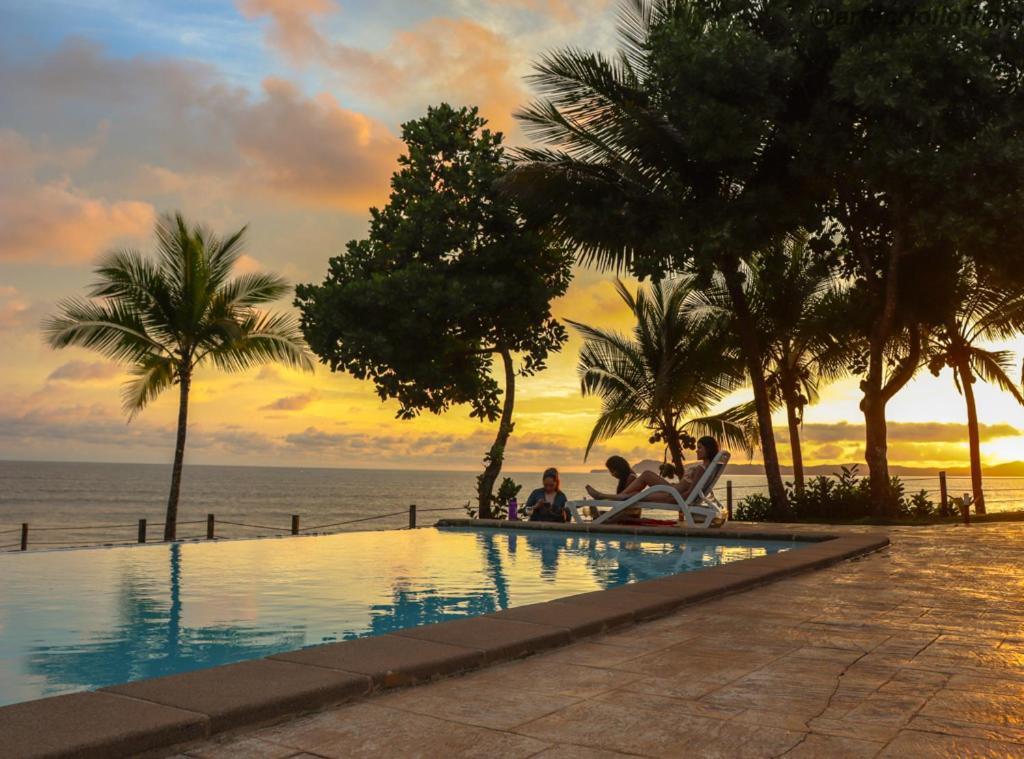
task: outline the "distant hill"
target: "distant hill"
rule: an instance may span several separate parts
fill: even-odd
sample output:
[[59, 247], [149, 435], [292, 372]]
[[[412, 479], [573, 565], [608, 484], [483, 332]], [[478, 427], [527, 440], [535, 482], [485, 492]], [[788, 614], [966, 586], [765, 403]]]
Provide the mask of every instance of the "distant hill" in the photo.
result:
[[[989, 476], [1024, 477], [1024, 461], [1014, 461], [983, 468], [983, 475]], [[907, 476], [937, 476], [940, 470], [935, 468], [890, 465], [889, 470], [892, 475]], [[831, 475], [839, 471], [842, 466], [853, 467], [853, 463], [835, 463], [805, 467], [805, 476]], [[733, 462], [729, 466], [726, 474], [745, 475], [760, 475], [764, 473], [763, 465]], [[662, 462], [653, 460], [644, 460], [634, 464], [634, 470], [640, 472], [648, 469], [657, 472]], [[971, 473], [969, 467], [959, 467], [946, 470], [948, 476], [967, 476]], [[858, 473], [865, 476], [868, 472], [868, 466], [861, 462], [858, 466]], [[783, 475], [793, 475], [792, 467], [784, 466], [780, 468]], [[591, 470], [594, 473], [605, 473], [604, 468]]]

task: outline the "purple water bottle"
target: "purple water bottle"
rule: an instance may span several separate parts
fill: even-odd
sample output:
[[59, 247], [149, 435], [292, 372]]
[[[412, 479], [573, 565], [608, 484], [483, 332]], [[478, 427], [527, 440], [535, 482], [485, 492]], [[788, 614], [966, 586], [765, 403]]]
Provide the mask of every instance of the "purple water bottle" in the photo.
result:
[[513, 521], [518, 521], [518, 506], [517, 499], [514, 497], [509, 500], [508, 505], [508, 520]]

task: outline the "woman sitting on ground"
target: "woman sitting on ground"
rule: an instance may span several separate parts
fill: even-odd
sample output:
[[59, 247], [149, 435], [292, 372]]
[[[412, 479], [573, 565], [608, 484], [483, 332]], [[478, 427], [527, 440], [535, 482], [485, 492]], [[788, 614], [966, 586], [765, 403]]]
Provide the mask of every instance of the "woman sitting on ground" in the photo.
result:
[[[646, 488], [661, 485], [673, 487], [686, 499], [706, 470], [710, 463], [719, 452], [718, 442], [713, 437], [705, 436], [698, 440], [696, 450], [698, 461], [686, 468], [677, 483], [671, 483], [652, 471], [644, 471], [620, 492], [615, 494], [603, 493], [588, 485], [585, 489], [594, 500], [627, 500], [637, 493], [642, 491]], [[658, 492], [651, 494], [642, 500], [649, 502], [664, 503], [677, 503], [669, 493]]]
[[566, 506], [567, 500], [565, 495], [560, 489], [560, 480], [558, 470], [554, 468], [549, 468], [543, 472], [543, 487], [535, 490], [531, 493], [526, 503], [526, 509], [530, 511], [529, 521], [558, 522], [568, 522], [571, 516]]

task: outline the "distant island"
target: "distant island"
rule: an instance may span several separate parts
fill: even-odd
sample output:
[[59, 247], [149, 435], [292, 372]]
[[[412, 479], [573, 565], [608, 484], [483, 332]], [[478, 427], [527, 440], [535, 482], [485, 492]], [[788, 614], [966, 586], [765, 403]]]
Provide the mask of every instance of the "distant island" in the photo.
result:
[[[1024, 461], [1014, 461], [982, 468], [984, 475], [998, 477], [1024, 477]], [[937, 476], [941, 469], [890, 465], [889, 470], [891, 475], [908, 476]], [[855, 463], [835, 463], [804, 467], [806, 476], [829, 475], [839, 472], [842, 466], [852, 467]], [[730, 463], [728, 473], [740, 475], [763, 475], [764, 469], [760, 464], [738, 463]], [[657, 472], [662, 462], [654, 460], [643, 460], [633, 465], [635, 471], [651, 470]], [[958, 467], [945, 470], [948, 476], [970, 476], [969, 467]], [[858, 465], [858, 472], [863, 475], [868, 474], [868, 467], [864, 462]], [[792, 467], [780, 466], [783, 475], [793, 475]], [[590, 473], [605, 473], [605, 469], [592, 469]]]

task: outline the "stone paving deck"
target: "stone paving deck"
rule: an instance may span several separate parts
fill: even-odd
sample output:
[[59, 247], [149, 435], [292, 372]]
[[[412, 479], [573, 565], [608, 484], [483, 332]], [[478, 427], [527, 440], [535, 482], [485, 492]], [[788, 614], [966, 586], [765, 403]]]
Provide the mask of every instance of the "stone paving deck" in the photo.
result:
[[534, 656], [421, 686], [397, 690], [265, 728], [191, 746], [181, 757], [509, 756], [554, 758], [636, 756], [755, 757], [1024, 757], [1024, 524], [1009, 524], [890, 529], [891, 548], [868, 557], [690, 607], [664, 618]]

